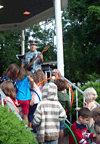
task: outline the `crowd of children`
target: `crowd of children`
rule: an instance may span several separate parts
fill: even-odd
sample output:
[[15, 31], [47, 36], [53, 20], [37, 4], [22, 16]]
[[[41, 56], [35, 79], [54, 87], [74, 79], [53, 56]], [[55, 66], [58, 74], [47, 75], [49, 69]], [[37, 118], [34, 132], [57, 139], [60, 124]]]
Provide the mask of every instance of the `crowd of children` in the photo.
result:
[[[67, 85], [65, 81], [61, 78], [61, 75], [59, 70], [55, 69], [52, 71], [52, 78], [49, 82], [49, 83], [44, 81], [38, 88], [39, 83], [45, 79], [45, 75], [43, 71], [41, 70], [36, 71], [33, 75], [28, 71], [21, 67], [15, 64], [11, 64], [7, 69], [3, 76], [2, 75], [2, 80], [0, 86], [1, 90], [5, 93], [6, 97], [4, 100], [5, 105], [7, 100], [8, 101], [14, 106], [15, 110], [19, 113], [19, 108], [18, 110], [17, 106], [21, 106], [22, 109], [23, 119], [26, 120], [28, 127], [33, 127], [31, 126], [37, 127], [37, 139], [39, 144], [63, 144], [64, 132], [65, 125], [61, 122], [64, 122], [67, 116], [65, 110], [67, 109], [70, 113], [71, 109], [71, 104], [69, 100], [69, 97], [67, 93]], [[83, 97], [84, 95], [86, 102], [85, 101], [86, 106], [83, 108], [76, 108], [76, 110], [79, 110], [78, 115], [78, 119], [72, 124], [71, 129], [75, 136], [78, 144], [99, 144], [100, 142], [100, 107], [97, 107], [97, 103], [96, 105], [95, 100], [97, 97], [97, 93], [94, 88], [89, 88], [84, 91]], [[69, 140], [69, 144], [75, 144], [75, 141], [72, 134], [70, 132]], [[89, 124], [89, 128], [88, 129], [87, 124]]]
[[[86, 106], [83, 108], [76, 108], [76, 110], [79, 110], [78, 115], [78, 120], [74, 123], [72, 124], [71, 128], [74, 134], [75, 135], [78, 142], [78, 143], [83, 144], [99, 144], [100, 140], [100, 137], [99, 139], [100, 134], [100, 128], [99, 129], [100, 125], [99, 126], [100, 122], [100, 120], [98, 123], [95, 121], [99, 121], [97, 119], [100, 117], [100, 108], [96, 103], [95, 101], [97, 97], [97, 93], [95, 89], [93, 87], [89, 87], [91, 88], [88, 88], [84, 91], [83, 96], [85, 97], [86, 103], [85, 101]], [[75, 143], [73, 139], [71, 133], [69, 139], [69, 144], [73, 143], [71, 142]], [[98, 128], [98, 132], [97, 134], [97, 131], [96, 127]], [[99, 135], [98, 137], [98, 134], [99, 132]]]

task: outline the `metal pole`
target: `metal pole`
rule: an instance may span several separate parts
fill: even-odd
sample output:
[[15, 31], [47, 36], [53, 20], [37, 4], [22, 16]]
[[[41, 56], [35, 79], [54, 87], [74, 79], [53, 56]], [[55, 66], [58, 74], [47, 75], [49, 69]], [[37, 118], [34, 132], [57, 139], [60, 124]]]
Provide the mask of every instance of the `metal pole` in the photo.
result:
[[60, 71], [62, 76], [64, 76], [64, 63], [63, 50], [63, 46], [62, 31], [62, 27], [61, 12], [61, 0], [55, 0], [55, 12], [56, 26], [56, 39], [57, 53], [57, 67], [59, 71]]
[[[76, 88], [76, 107], [78, 107], [78, 92]], [[76, 111], [76, 121], [78, 118], [78, 111]]]
[[[71, 91], [69, 87], [69, 98], [71, 104]], [[72, 124], [72, 115], [70, 111], [70, 121]], [[70, 124], [70, 126], [71, 126], [71, 125]]]
[[25, 53], [25, 39], [24, 30], [22, 30], [22, 43], [21, 54], [24, 55]]

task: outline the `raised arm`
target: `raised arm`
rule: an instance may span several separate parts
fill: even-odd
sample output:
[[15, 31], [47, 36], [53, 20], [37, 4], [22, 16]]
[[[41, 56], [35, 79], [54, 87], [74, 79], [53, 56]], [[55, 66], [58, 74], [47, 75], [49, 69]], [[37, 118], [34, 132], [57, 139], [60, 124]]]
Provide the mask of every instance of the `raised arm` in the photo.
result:
[[32, 77], [30, 76], [29, 75], [28, 79], [30, 83], [32, 89], [36, 88], [34, 86], [34, 81]]

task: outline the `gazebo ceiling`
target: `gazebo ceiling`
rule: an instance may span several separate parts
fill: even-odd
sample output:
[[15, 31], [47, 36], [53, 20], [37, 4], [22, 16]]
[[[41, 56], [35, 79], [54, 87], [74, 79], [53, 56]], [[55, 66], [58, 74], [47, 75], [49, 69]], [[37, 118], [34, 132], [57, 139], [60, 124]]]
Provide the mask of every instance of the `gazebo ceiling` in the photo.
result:
[[[53, 16], [55, 14], [54, 9], [54, 0], [0, 0], [0, 5], [1, 5], [5, 6], [1, 9], [0, 10], [0, 31], [15, 29], [25, 29], [27, 27], [32, 26], [32, 25], [48, 18]], [[68, 0], [61, 0], [61, 8], [62, 10], [67, 7], [67, 4]], [[26, 14], [23, 14], [25, 12]], [[28, 14], [27, 14], [28, 12], [30, 13]]]

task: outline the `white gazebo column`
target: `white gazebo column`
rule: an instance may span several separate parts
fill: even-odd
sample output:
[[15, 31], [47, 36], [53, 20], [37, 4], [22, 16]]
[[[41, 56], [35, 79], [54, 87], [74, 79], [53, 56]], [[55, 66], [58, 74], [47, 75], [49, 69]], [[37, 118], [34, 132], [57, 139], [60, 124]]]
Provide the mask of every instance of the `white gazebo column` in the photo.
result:
[[23, 29], [21, 35], [22, 33], [21, 37], [22, 35], [22, 41], [21, 54], [24, 55], [25, 53], [25, 38], [24, 31]]
[[61, 0], [55, 0], [55, 12], [56, 26], [56, 39], [57, 53], [57, 67], [59, 71], [60, 71], [62, 76], [64, 76], [64, 64], [63, 49], [63, 42], [62, 31], [62, 27], [61, 12]]

